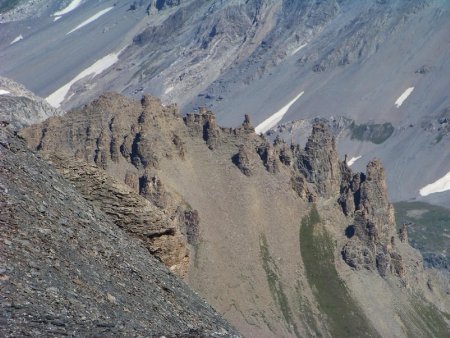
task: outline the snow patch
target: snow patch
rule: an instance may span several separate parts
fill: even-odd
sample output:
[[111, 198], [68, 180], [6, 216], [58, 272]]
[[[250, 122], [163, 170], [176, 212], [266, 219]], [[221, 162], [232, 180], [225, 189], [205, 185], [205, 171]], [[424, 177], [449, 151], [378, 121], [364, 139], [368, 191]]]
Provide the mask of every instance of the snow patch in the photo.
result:
[[10, 94], [11, 93], [7, 90], [0, 89], [0, 95]]
[[352, 157], [348, 162], [347, 160], [347, 165], [350, 166], [351, 166], [358, 160], [363, 156], [358, 156], [356, 157]]
[[255, 129], [256, 134], [260, 134], [264, 133], [278, 124], [278, 123], [283, 117], [287, 112], [292, 105], [304, 94], [304, 90], [302, 92], [295, 97], [295, 98], [282, 108], [274, 114], [268, 118], [258, 125]]
[[398, 109], [409, 96], [413, 91], [414, 89], [414, 87], [410, 87], [396, 100], [395, 105], [396, 105]]
[[426, 196], [434, 193], [443, 192], [449, 190], [450, 190], [450, 172], [448, 172], [445, 176], [430, 184], [422, 188], [419, 192], [421, 196]]
[[294, 50], [291, 54], [292, 55], [296, 54], [298, 52], [306, 46], [307, 46], [307, 43], [303, 44]]
[[10, 44], [11, 45], [23, 39], [23, 36], [21, 35], [17, 36]]
[[109, 54], [102, 58], [98, 60], [92, 65], [80, 73], [74, 78], [69, 82], [57, 90], [46, 98], [47, 102], [51, 105], [56, 108], [60, 107], [72, 85], [87, 76], [91, 76], [94, 77], [100, 74], [107, 69], [116, 63], [119, 59], [118, 57], [122, 51], [122, 50], [117, 53], [113, 53]]
[[89, 18], [67, 33], [65, 34], [68, 35], [78, 30], [96, 20], [105, 14], [113, 9], [115, 7], [109, 7], [97, 13]]
[[61, 16], [56, 16], [58, 17], [55, 17], [53, 21], [54, 21], [54, 22], [59, 20], [60, 18], [61, 20]]
[[164, 94], [167, 94], [174, 90], [174, 87], [172, 86], [170, 87], [169, 87], [165, 90]]
[[82, 0], [72, 0], [70, 4], [61, 10], [56, 12], [52, 14], [52, 16], [59, 17], [53, 21], [55, 21], [59, 19], [62, 16], [72, 11], [78, 7], [81, 4]]

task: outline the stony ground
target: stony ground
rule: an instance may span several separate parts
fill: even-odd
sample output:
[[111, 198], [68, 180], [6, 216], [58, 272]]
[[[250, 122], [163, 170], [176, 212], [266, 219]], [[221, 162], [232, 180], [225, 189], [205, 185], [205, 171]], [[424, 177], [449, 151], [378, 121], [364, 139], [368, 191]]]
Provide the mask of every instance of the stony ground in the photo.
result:
[[12, 132], [2, 127], [0, 133], [0, 337], [32, 336], [139, 336], [158, 337], [163, 335], [176, 337], [207, 336], [219, 337], [228, 336], [238, 336], [237, 332], [206, 303], [150, 254], [140, 241], [127, 235], [102, 211], [91, 204], [77, 192], [71, 184], [60, 176], [52, 166], [27, 149], [23, 141], [14, 136]]

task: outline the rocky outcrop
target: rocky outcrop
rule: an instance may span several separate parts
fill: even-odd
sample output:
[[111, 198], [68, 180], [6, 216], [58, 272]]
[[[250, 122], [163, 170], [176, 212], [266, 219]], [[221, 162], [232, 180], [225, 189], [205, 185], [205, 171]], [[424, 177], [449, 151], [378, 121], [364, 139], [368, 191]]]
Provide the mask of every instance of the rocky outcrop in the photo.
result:
[[[175, 140], [166, 145], [166, 149], [157, 153], [153, 145], [160, 139], [169, 136], [173, 139], [174, 132], [170, 126], [163, 128], [169, 119], [175, 119], [180, 118], [175, 106], [164, 107], [158, 99], [145, 95], [140, 102], [130, 101], [117, 94], [109, 93], [101, 96], [96, 100], [64, 118], [50, 118], [41, 125], [29, 127], [21, 132], [32, 148], [45, 150], [47, 152], [62, 152], [97, 165], [110, 172], [121, 171], [130, 165], [143, 171], [148, 168], [157, 168], [159, 157], [182, 152], [182, 145]], [[156, 132], [147, 133], [151, 129]]]
[[[116, 94], [106, 94], [85, 107], [62, 118], [56, 117], [21, 131], [22, 137], [26, 138], [31, 147], [52, 155], [63, 175], [73, 183], [88, 200], [93, 201], [117, 224], [140, 238], [151, 252], [180, 276], [185, 276], [189, 263], [189, 252], [183, 212], [189, 208], [180, 197], [168, 191], [156, 173], [160, 158], [167, 157], [183, 159], [186, 151], [184, 142], [179, 135], [180, 130], [171, 125], [177, 121], [182, 122], [174, 106], [163, 107], [158, 99], [148, 96], [143, 96], [140, 102], [134, 102]], [[122, 187], [118, 188], [119, 182], [125, 183], [131, 190]], [[107, 172], [96, 171], [92, 164]], [[110, 180], [107, 173], [119, 181]], [[70, 162], [70, 158], [78, 159], [78, 162]], [[68, 158], [67, 161], [56, 160], [58, 158]], [[165, 225], [157, 226], [162, 221]]]
[[235, 135], [244, 137], [247, 136], [251, 136], [255, 134], [255, 129], [251, 123], [250, 118], [250, 116], [246, 114], [244, 117], [244, 120], [241, 126], [230, 130], [229, 128], [223, 128], [223, 130], [228, 130], [228, 132], [232, 132]]
[[[112, 205], [108, 209], [98, 208], [96, 198], [91, 201], [81, 194], [49, 164], [27, 149], [24, 143], [3, 127], [0, 131], [0, 284], [0, 337], [13, 337], [31, 335], [35, 337], [64, 336], [169, 336], [176, 337], [199, 336], [238, 336], [237, 332], [208, 305], [151, 255], [141, 242], [118, 225], [129, 226], [123, 216], [129, 211], [128, 217], [138, 217], [155, 223], [155, 227], [164, 226], [163, 219], [157, 221], [158, 213], [147, 213], [140, 209], [138, 199], [128, 190], [105, 184], [100, 191], [91, 191], [88, 195], [96, 194], [101, 198], [107, 197], [112, 203], [124, 199], [131, 204]], [[90, 181], [103, 179], [97, 169], [81, 167], [76, 171], [68, 164], [68, 175], [78, 178], [86, 191], [91, 189]]]
[[247, 176], [251, 176], [253, 173], [253, 164], [250, 158], [249, 151], [250, 150], [246, 149], [245, 145], [240, 145], [239, 148], [238, 153], [233, 156], [232, 159], [233, 163], [240, 169], [243, 174]]
[[178, 154], [181, 159], [184, 159], [185, 157], [186, 150], [184, 141], [178, 135], [174, 133], [172, 139], [172, 141], [178, 151]]
[[186, 234], [187, 240], [189, 244], [194, 245], [198, 244], [200, 240], [200, 236], [199, 234], [200, 230], [199, 226], [200, 222], [199, 214], [197, 210], [186, 210], [184, 213], [184, 222], [186, 230]]
[[214, 149], [217, 143], [220, 136], [220, 130], [217, 125], [215, 115], [210, 111], [205, 108], [200, 108], [199, 113], [188, 114], [184, 117], [184, 121], [191, 135], [195, 135], [196, 136], [201, 135], [208, 146], [212, 151]]
[[318, 195], [325, 198], [329, 198], [338, 194], [340, 189], [341, 177], [340, 161], [339, 160], [334, 139], [328, 127], [323, 123], [320, 122], [313, 125], [312, 133], [307, 142], [304, 151], [297, 156], [296, 163], [296, 167], [301, 174], [305, 177], [306, 181], [313, 184]]
[[293, 161], [292, 151], [291, 147], [289, 147], [285, 141], [278, 137], [274, 140], [273, 145], [278, 155], [280, 162], [285, 165], [290, 167], [292, 165]]
[[347, 215], [354, 215], [353, 222], [347, 232], [349, 240], [342, 250], [343, 257], [347, 264], [356, 269], [363, 268], [371, 270], [377, 270], [381, 276], [392, 274], [403, 277], [404, 273], [404, 267], [402, 257], [396, 249], [396, 242], [398, 238], [395, 227], [394, 210], [387, 197], [387, 190], [383, 168], [379, 160], [376, 159], [368, 163], [366, 175], [360, 174], [352, 177], [340, 199], [343, 210]]
[[310, 188], [304, 177], [301, 175], [292, 175], [291, 180], [291, 185], [292, 189], [296, 192], [299, 197], [304, 200], [309, 202], [313, 202], [317, 201], [317, 196], [314, 191]]
[[209, 149], [215, 152], [225, 151], [228, 144], [238, 146], [238, 151], [230, 159], [244, 175], [251, 176], [258, 172], [259, 165], [272, 174], [278, 174], [282, 169], [289, 175], [290, 185], [301, 199], [308, 202], [317, 202], [323, 199], [338, 202], [346, 216], [353, 220], [350, 232], [355, 233], [341, 253], [351, 267], [378, 270], [381, 275], [392, 273], [402, 276], [402, 260], [395, 248], [395, 241], [398, 237], [395, 232], [393, 209], [388, 201], [384, 172], [380, 162], [376, 160], [369, 163], [366, 173], [353, 173], [344, 161], [340, 161], [336, 149], [335, 140], [329, 127], [321, 120], [316, 121], [304, 149], [294, 144], [289, 146], [278, 137], [272, 144], [255, 134], [249, 118], [245, 116], [243, 124], [237, 128], [220, 128], [213, 113], [204, 108], [181, 119], [174, 107], [163, 107], [159, 100], [145, 95], [140, 102], [134, 102], [115, 94], [106, 94], [78, 112], [69, 114], [65, 123], [59, 118], [50, 119], [42, 125], [25, 129], [21, 133], [34, 148], [50, 152], [65, 151], [96, 165], [123, 181], [167, 215], [171, 225], [149, 244], [152, 252], [183, 276], [186, 271], [190, 257], [184, 243], [195, 244], [200, 234], [199, 215], [175, 193], [169, 191], [158, 175], [159, 159], [177, 157], [184, 160], [187, 155], [186, 136], [202, 140]]
[[257, 152], [263, 162], [264, 165], [267, 170], [271, 173], [275, 173], [279, 172], [279, 165], [280, 161], [273, 147], [270, 143], [265, 143], [261, 145], [257, 148]]
[[[171, 219], [160, 209], [158, 204], [150, 203], [145, 194], [141, 196], [132, 189], [110, 177], [95, 165], [81, 162], [65, 157], [54, 155], [49, 159], [62, 176], [74, 185], [81, 195], [93, 205], [101, 210], [119, 227], [142, 241], [144, 246], [156, 257], [180, 277], [184, 277], [188, 269], [189, 259], [189, 252], [185, 238], [181, 232], [177, 222]], [[153, 203], [157, 198], [152, 196]]]
[[400, 241], [404, 243], [408, 243], [408, 232], [406, 224], [403, 224], [401, 228], [400, 227], [398, 235], [400, 240]]
[[341, 164], [342, 179], [341, 183], [340, 194], [338, 201], [343, 211], [346, 216], [352, 216], [360, 204], [361, 196], [360, 188], [361, 184], [365, 179], [366, 177], [364, 173], [356, 173], [354, 174], [344, 161]]
[[147, 172], [139, 178], [139, 194], [146, 198], [148, 200], [153, 202], [159, 208], [163, 209], [168, 207], [169, 199], [170, 198], [161, 181], [158, 177]]

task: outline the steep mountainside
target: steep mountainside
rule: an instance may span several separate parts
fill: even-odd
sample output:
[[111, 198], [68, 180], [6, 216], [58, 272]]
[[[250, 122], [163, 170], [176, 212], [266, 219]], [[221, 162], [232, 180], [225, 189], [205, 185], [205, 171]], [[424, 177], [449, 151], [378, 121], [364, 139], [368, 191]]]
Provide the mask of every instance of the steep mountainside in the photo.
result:
[[[89, 104], [62, 117], [54, 117], [20, 132], [31, 147], [53, 157], [66, 156], [95, 165], [145, 198], [164, 213], [174, 230], [160, 234], [164, 241], [156, 243], [163, 247], [168, 243], [183, 243], [186, 250], [186, 281], [213, 305], [245, 335], [252, 337], [295, 336], [342, 336], [349, 332], [357, 336], [426, 336], [443, 337], [448, 333], [449, 282], [431, 271], [424, 270], [420, 254], [408, 245], [406, 231], [396, 232], [393, 208], [388, 201], [384, 172], [378, 159], [369, 162], [365, 173], [354, 173], [338, 155], [334, 138], [326, 123], [315, 123], [305, 146], [289, 145], [279, 138], [272, 143], [255, 133], [248, 115], [239, 128], [223, 128], [218, 126], [214, 114], [206, 109], [181, 117], [175, 106], [164, 106], [156, 99], [145, 95], [140, 101], [133, 101], [117, 94], [106, 94]], [[95, 190], [70, 174], [75, 168], [63, 161], [57, 167], [66, 178], [73, 181], [85, 196], [96, 195]], [[165, 260], [166, 265], [172, 266], [178, 264]], [[99, 206], [108, 214], [108, 206]]]
[[69, 2], [52, 1], [44, 11], [37, 1], [22, 0], [16, 9], [4, 13], [4, 23], [0, 32], [0, 73], [21, 82], [56, 106], [67, 108], [77, 107], [93, 99], [106, 90], [113, 90], [137, 98], [143, 93], [157, 95], [167, 104], [177, 102], [184, 114], [202, 105], [216, 111], [219, 123], [230, 126], [236, 125], [244, 114], [251, 114], [256, 126], [265, 121], [270, 125], [320, 116], [327, 118], [342, 116], [353, 119], [358, 126], [389, 123], [395, 130], [381, 145], [349, 137], [337, 141], [339, 149], [351, 157], [362, 157], [354, 166], [361, 171], [372, 157], [378, 157], [386, 164], [392, 197], [396, 201], [414, 198], [446, 206], [450, 205], [450, 192], [442, 188], [429, 193], [420, 190], [444, 177], [450, 170], [449, 142], [448, 123], [450, 66], [449, 62], [450, 2], [441, 0], [349, 1], [344, 0], [306, 1], [277, 0], [225, 1], [213, 0], [143, 1], [70, 1], [71, 11], [57, 16]]
[[[151, 255], [140, 240], [127, 234], [129, 227], [127, 223], [114, 216], [126, 212], [118, 206], [115, 214], [96, 207], [101, 200], [109, 204], [114, 197], [110, 192], [105, 196], [99, 196], [111, 182], [98, 181], [102, 176], [101, 172], [89, 183], [96, 186], [95, 202], [91, 204], [66, 180], [55, 171], [54, 167], [26, 148], [26, 144], [5, 127], [0, 127], [0, 301], [0, 336], [5, 337], [32, 336], [41, 337], [76, 336], [170, 336], [174, 337], [201, 336], [238, 336], [235, 330], [227, 323], [207, 304]], [[122, 200], [121, 206], [135, 212], [129, 202], [133, 198], [126, 189], [114, 184], [110, 190], [121, 191], [122, 195], [115, 195]], [[158, 230], [158, 213], [151, 211], [151, 219], [146, 219], [143, 224], [147, 231]], [[71, 173], [72, 177], [87, 177], [99, 170], [86, 165]], [[147, 212], [150, 206], [136, 213], [133, 222], [137, 225], [136, 219]], [[150, 204], [138, 196], [135, 200], [142, 199], [141, 205]], [[88, 190], [89, 184], [82, 187]]]
[[[447, 134], [450, 127], [446, 112], [429, 124], [425, 123], [420, 127], [423, 133], [419, 134], [414, 130], [414, 126], [399, 130], [389, 123], [375, 123], [359, 124], [354, 120], [342, 117], [329, 119], [319, 118], [298, 120], [282, 124], [269, 130], [266, 135], [273, 141], [278, 137], [304, 144], [313, 124], [320, 121], [328, 125], [334, 136], [339, 150], [346, 155], [348, 165], [355, 169], [364, 170], [365, 162], [370, 160], [369, 156], [381, 154], [385, 164], [390, 195], [395, 196], [397, 200], [408, 195], [398, 195], [402, 192], [409, 191], [411, 195], [417, 194], [417, 175], [424, 177], [434, 170], [445, 170], [446, 154], [448, 150]], [[449, 269], [448, 246], [446, 240], [450, 231], [450, 211], [445, 192], [441, 192], [407, 201], [402, 201], [395, 204], [397, 211], [401, 216], [397, 218], [398, 226], [407, 225], [413, 232], [411, 239], [414, 247], [420, 250], [425, 256], [427, 263], [441, 269]], [[408, 165], [408, 159], [415, 163], [417, 159], [426, 157], [430, 158], [436, 157], [439, 165], [429, 165], [425, 173], [418, 172], [416, 165]], [[394, 146], [397, 135], [404, 138], [405, 147], [400, 150], [399, 145]], [[428, 146], [418, 151], [411, 144], [420, 143], [425, 139]], [[444, 205], [440, 207], [424, 202], [424, 200]], [[445, 183], [441, 182], [440, 186], [445, 188]], [[406, 189], [402, 185], [410, 185]]]

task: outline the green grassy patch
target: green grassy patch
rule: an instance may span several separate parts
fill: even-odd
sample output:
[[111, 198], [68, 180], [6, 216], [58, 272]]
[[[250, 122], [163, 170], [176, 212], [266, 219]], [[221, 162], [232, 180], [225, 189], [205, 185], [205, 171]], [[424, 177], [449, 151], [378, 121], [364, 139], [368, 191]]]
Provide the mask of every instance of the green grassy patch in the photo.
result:
[[311, 310], [311, 306], [307, 298], [302, 295], [300, 281], [297, 281], [296, 289], [298, 304], [298, 311], [303, 321], [304, 322], [309, 333], [309, 336], [322, 337], [322, 335], [318, 327], [317, 322]]
[[300, 239], [300, 251], [305, 267], [307, 279], [313, 292], [319, 306], [321, 313], [324, 314], [328, 329], [332, 337], [347, 337], [351, 336], [360, 337], [377, 337], [379, 336], [361, 310], [352, 298], [346, 286], [339, 276], [335, 268], [334, 253], [334, 247], [332, 239], [320, 223], [320, 217], [314, 205], [308, 216], [302, 219], [301, 225], [299, 233]]
[[444, 318], [446, 315], [443, 313], [432, 304], [421, 297], [417, 296], [410, 299], [411, 308], [406, 311], [400, 310], [399, 315], [405, 326], [407, 337], [428, 337], [447, 338], [450, 331], [450, 327], [446, 322]]
[[19, 4], [21, 0], [3, 0], [5, 1], [0, 1], [0, 13], [4, 13], [12, 9]]
[[394, 131], [394, 126], [390, 123], [377, 124], [371, 123], [357, 125], [354, 121], [349, 127], [351, 134], [351, 139], [356, 139], [362, 141], [367, 141], [371, 142], [375, 144], [380, 144], [384, 142], [391, 136]]
[[286, 323], [289, 331], [294, 330], [295, 334], [299, 337], [296, 325], [293, 318], [292, 311], [289, 305], [288, 299], [283, 289], [283, 286], [280, 279], [280, 274], [279, 269], [275, 261], [271, 256], [267, 240], [264, 234], [260, 234], [260, 253], [262, 261], [263, 268], [266, 274], [270, 292], [274, 301], [278, 306], [283, 316]]
[[193, 264], [195, 268], [198, 268], [199, 266], [199, 261], [201, 245], [202, 244], [199, 243], [192, 245], [192, 248], [194, 252], [194, 254], [192, 258], [193, 260]]
[[417, 314], [422, 320], [423, 326], [425, 330], [430, 336], [439, 337], [448, 337], [450, 332], [450, 326], [446, 324], [446, 323], [441, 313], [433, 304], [429, 303], [423, 299], [416, 299], [412, 302], [415, 310]]
[[436, 136], [435, 141], [436, 144], [440, 142], [443, 138], [445, 134], [441, 132], [442, 133], [440, 133]]

